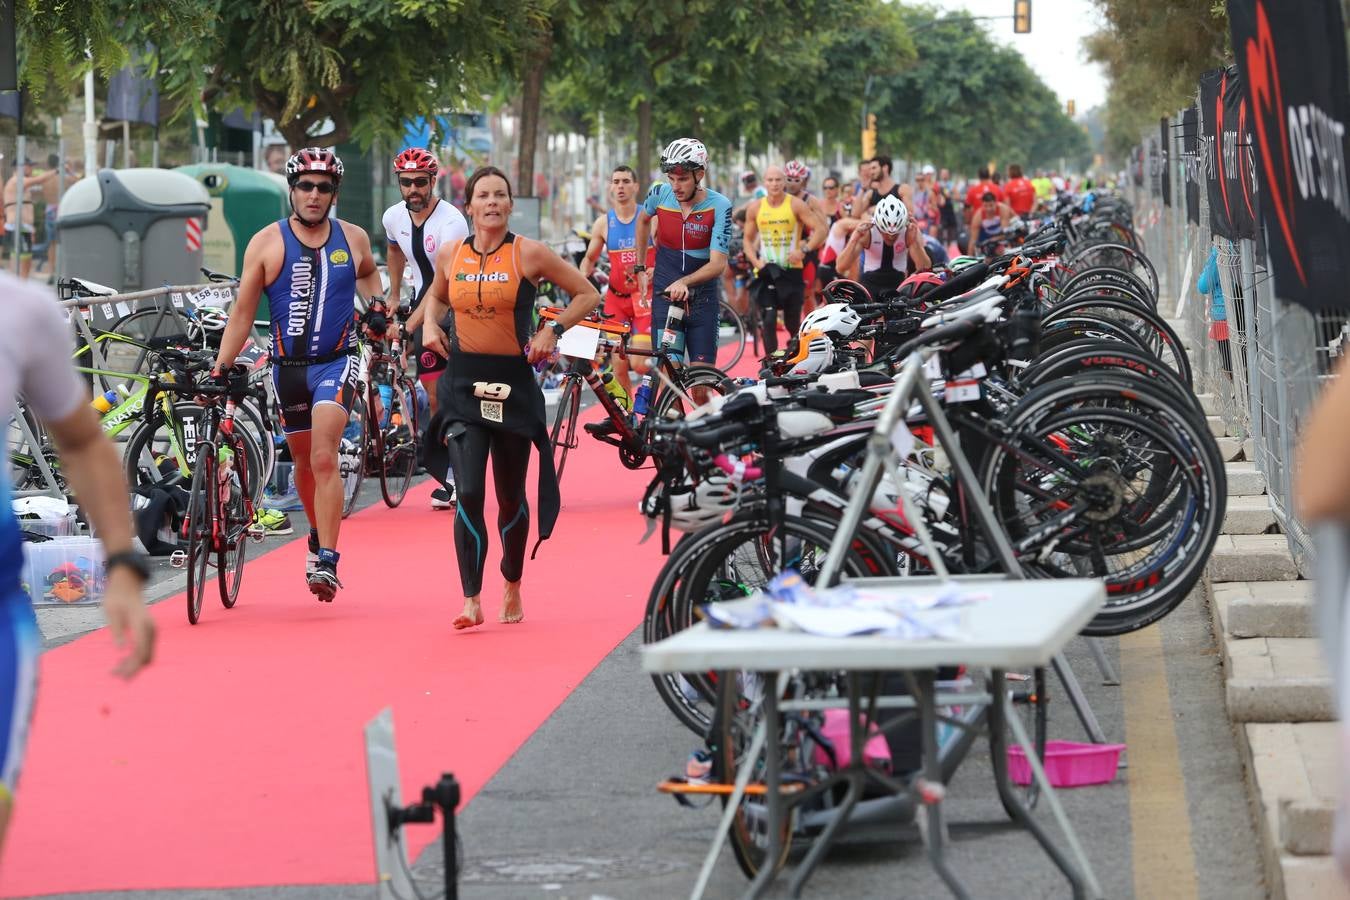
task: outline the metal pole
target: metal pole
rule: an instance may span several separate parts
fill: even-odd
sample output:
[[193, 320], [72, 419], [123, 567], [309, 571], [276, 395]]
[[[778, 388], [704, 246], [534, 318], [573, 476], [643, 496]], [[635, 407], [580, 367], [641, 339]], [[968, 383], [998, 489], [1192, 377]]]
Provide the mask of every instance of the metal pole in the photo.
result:
[[86, 176], [92, 176], [97, 172], [98, 168], [96, 144], [97, 140], [98, 128], [94, 111], [94, 78], [92, 59], [90, 65], [90, 70], [86, 72], [84, 89], [85, 93], [84, 152], [85, 170]]
[[24, 220], [23, 214], [25, 201], [24, 164], [26, 157], [26, 138], [21, 132], [17, 139], [17, 145], [15, 165], [16, 190], [15, 195], [15, 224], [13, 246], [14, 273], [20, 275], [20, 259]]
[[130, 121], [124, 119], [122, 123], [123, 143], [123, 168], [127, 169], [131, 168], [131, 152]]

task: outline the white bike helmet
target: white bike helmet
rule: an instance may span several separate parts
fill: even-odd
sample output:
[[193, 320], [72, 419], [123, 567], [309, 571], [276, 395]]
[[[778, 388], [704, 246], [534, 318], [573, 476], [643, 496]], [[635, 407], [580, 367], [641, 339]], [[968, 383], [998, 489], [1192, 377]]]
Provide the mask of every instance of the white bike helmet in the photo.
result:
[[720, 521], [738, 506], [739, 490], [728, 476], [718, 472], [704, 477], [695, 484], [690, 476], [668, 493], [663, 488], [652, 493], [647, 499], [641, 511], [650, 518], [660, 518], [664, 503], [669, 505], [671, 527], [687, 533], [695, 532]]
[[903, 232], [909, 222], [909, 215], [904, 203], [898, 197], [887, 195], [876, 206], [873, 213], [873, 220], [876, 225], [883, 233], [894, 235]]
[[226, 326], [228, 319], [228, 315], [224, 309], [217, 307], [203, 306], [196, 309], [196, 322], [203, 331], [210, 332], [222, 331]]
[[673, 141], [662, 151], [660, 163], [662, 172], [666, 172], [675, 167], [679, 166], [700, 171], [706, 167], [708, 156], [705, 145], [699, 140], [691, 138], [681, 138]]
[[829, 334], [842, 339], [850, 337], [856, 330], [861, 322], [860, 316], [846, 303], [830, 303], [816, 309], [805, 317], [799, 330], [799, 334], [815, 331]]
[[793, 375], [810, 375], [824, 373], [834, 363], [834, 346], [830, 337], [821, 332], [803, 332], [799, 338], [799, 351], [790, 368], [788, 374]]

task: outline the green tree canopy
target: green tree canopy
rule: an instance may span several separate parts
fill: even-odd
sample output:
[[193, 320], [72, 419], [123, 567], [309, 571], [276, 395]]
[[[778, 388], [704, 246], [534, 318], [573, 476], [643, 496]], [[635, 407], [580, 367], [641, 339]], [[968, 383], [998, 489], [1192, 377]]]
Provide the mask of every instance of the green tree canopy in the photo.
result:
[[1221, 65], [1228, 56], [1228, 25], [1225, 6], [1212, 0], [1095, 0], [1105, 19], [1105, 27], [1084, 41], [1089, 57], [1105, 66], [1110, 83], [1106, 108], [1107, 148], [1113, 153], [1124, 156], [1146, 130], [1156, 130], [1158, 118], [1187, 105], [1196, 92], [1200, 73]]

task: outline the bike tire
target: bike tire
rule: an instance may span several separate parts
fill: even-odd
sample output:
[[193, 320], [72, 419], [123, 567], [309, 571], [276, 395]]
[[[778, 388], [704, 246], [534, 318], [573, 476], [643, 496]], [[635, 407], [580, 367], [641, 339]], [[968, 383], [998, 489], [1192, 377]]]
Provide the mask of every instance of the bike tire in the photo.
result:
[[[720, 394], [725, 394], [731, 391], [733, 387], [730, 377], [718, 367], [704, 363], [696, 363], [680, 367], [675, 383], [687, 395], [693, 388], [709, 388]], [[649, 417], [656, 421], [682, 419], [689, 410], [688, 404], [680, 394], [662, 383], [659, 392], [652, 402]]]
[[1108, 295], [1097, 294], [1078, 297], [1057, 305], [1043, 315], [1042, 326], [1052, 325], [1056, 322], [1072, 318], [1092, 318], [1104, 320], [1123, 326], [1139, 337], [1143, 346], [1178, 375], [1188, 386], [1193, 384], [1193, 375], [1189, 360], [1180, 338], [1161, 316], [1132, 301]]
[[[174, 420], [171, 424], [158, 409], [134, 428], [127, 441], [123, 457], [123, 466], [128, 485], [133, 489], [167, 483], [191, 482], [195, 457], [195, 440], [190, 442], [187, 427], [190, 422], [192, 433], [198, 436], [201, 432], [197, 425], [203, 420], [204, 410], [189, 400], [173, 403]], [[258, 440], [248, 427], [236, 429], [236, 433], [247, 457], [248, 491], [256, 504], [260, 498], [264, 483], [253, 474], [264, 469], [264, 451], [258, 444]], [[155, 455], [167, 456], [172, 446], [172, 440], [176, 440], [187, 458], [187, 471], [178, 470], [167, 475], [161, 474], [154, 462]]]
[[579, 377], [569, 374], [564, 379], [565, 386], [559, 396], [552, 427], [550, 433], [550, 444], [552, 451], [557, 482], [560, 486], [568, 455], [571, 449], [577, 445], [576, 432], [582, 383]]
[[355, 510], [366, 471], [369, 448], [369, 415], [364, 397], [358, 395], [349, 414], [348, 428], [344, 431], [342, 441], [349, 446], [339, 448], [339, 476], [343, 481], [344, 498], [342, 518], [347, 518]]
[[188, 579], [186, 598], [188, 620], [190, 624], [198, 624], [202, 610], [209, 559], [211, 555], [216, 514], [214, 498], [214, 480], [215, 468], [213, 460], [208, 460], [194, 467], [188, 505], [187, 520], [188, 544], [187, 557]]
[[[1160, 284], [1156, 269], [1146, 255], [1131, 246], [1111, 241], [1084, 244], [1070, 250], [1066, 263], [1074, 267], [1075, 273], [1084, 269], [1106, 266], [1128, 271], [1144, 280], [1154, 297], [1160, 296]], [[1127, 259], [1129, 268], [1125, 268], [1120, 262]]]
[[[397, 508], [406, 496], [417, 468], [417, 447], [415, 425], [415, 411], [410, 406], [416, 402], [412, 389], [406, 384], [400, 383], [394, 392], [395, 410], [391, 411], [390, 424], [382, 440], [383, 448], [380, 476], [381, 494], [387, 507]], [[398, 414], [401, 420], [397, 427], [393, 423], [393, 412]]]
[[[744, 354], [747, 342], [747, 330], [745, 321], [725, 299], [720, 299], [719, 304], [719, 342], [716, 361], [716, 367], [724, 371], [730, 371], [740, 360]], [[725, 343], [721, 341], [721, 330], [724, 325], [732, 327], [731, 339]]]
[[[217, 559], [217, 568], [221, 602], [224, 608], [231, 609], [236, 605], [241, 587], [251, 523], [247, 512], [248, 508], [243, 492], [231, 490], [228, 504], [219, 505], [219, 514], [221, 538]], [[247, 483], [248, 474], [244, 471], [241, 475], [241, 484]], [[242, 465], [247, 466], [247, 459]]]

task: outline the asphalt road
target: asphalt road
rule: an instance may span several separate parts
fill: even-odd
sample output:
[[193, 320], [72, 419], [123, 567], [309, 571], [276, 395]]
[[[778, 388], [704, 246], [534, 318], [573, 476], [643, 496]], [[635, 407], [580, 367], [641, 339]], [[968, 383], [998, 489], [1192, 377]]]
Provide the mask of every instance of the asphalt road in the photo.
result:
[[[640, 668], [636, 633], [616, 647], [484, 788], [457, 818], [464, 858], [460, 895], [467, 898], [606, 898], [643, 900], [688, 897], [717, 821], [718, 807], [686, 810], [653, 789], [658, 781], [680, 771], [699, 740], [675, 721]], [[1123, 677], [1123, 686], [1104, 686], [1083, 641], [1071, 643], [1068, 656], [1109, 739], [1128, 744], [1128, 766], [1110, 785], [1059, 792], [1061, 798], [1108, 897], [1254, 899], [1266, 896], [1241, 766], [1224, 706], [1219, 658], [1202, 599], [1193, 596], [1157, 630], [1102, 644]], [[1029, 835], [1009, 823], [994, 793], [988, 755], [978, 744], [950, 787], [951, 861], [974, 897], [1069, 897], [1069, 888]], [[846, 836], [807, 886], [807, 897], [947, 897], [912, 826], [899, 824]], [[359, 885], [68, 894], [63, 897], [240, 900], [375, 897], [374, 884]], [[98, 610], [59, 609], [38, 614], [48, 647], [76, 639], [102, 624]], [[1051, 736], [1082, 741], [1082, 729], [1052, 678]], [[713, 875], [708, 897], [738, 897], [746, 882], [725, 850]], [[425, 897], [438, 896], [442, 870], [438, 841], [423, 853], [414, 868]], [[150, 594], [161, 599], [182, 590], [183, 573], [159, 563]], [[367, 482], [364, 502], [378, 502], [378, 488]], [[454, 748], [447, 748], [444, 770], [455, 769]], [[1044, 801], [1035, 815], [1049, 823]], [[782, 883], [772, 896], [788, 896]]]

